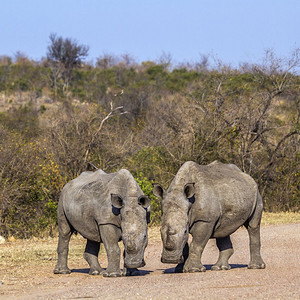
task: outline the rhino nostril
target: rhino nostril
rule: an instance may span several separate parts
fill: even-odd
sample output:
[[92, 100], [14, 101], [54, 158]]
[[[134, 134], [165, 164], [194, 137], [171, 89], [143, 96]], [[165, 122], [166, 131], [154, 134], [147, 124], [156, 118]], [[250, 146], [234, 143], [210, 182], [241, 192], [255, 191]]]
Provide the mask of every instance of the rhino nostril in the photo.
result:
[[172, 229], [169, 229], [168, 232], [169, 235], [175, 235], [176, 234], [176, 230]]
[[167, 244], [166, 243], [165, 248], [166, 250], [170, 251], [174, 250], [174, 249], [173, 245]]
[[135, 244], [132, 242], [128, 242], [127, 244], [127, 248], [126, 246], [128, 252], [134, 252], [136, 249]]
[[175, 243], [174, 242], [169, 239], [171, 238], [167, 238], [165, 245], [165, 248], [170, 251], [174, 249], [175, 247]]

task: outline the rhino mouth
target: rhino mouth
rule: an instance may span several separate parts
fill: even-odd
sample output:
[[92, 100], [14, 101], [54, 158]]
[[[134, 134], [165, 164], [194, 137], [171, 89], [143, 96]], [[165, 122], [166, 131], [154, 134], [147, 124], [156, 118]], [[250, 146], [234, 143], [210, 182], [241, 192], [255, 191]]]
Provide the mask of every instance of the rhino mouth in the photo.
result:
[[140, 268], [145, 266], [146, 264], [143, 258], [140, 262], [125, 262], [124, 264], [125, 268]]
[[161, 260], [162, 263], [177, 264], [183, 263], [184, 261], [184, 259], [182, 255], [179, 257], [173, 257], [162, 255]]

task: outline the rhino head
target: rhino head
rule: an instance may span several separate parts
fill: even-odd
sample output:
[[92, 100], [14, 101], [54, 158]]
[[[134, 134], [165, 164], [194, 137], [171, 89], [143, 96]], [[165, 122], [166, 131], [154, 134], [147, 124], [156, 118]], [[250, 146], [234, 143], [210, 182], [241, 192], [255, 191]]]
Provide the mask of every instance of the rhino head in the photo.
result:
[[149, 212], [150, 202], [149, 198], [144, 195], [139, 195], [135, 193], [135, 195], [125, 197], [115, 194], [111, 194], [111, 199], [113, 207], [119, 210], [120, 217], [121, 221], [122, 239], [124, 244], [124, 266], [127, 268], [137, 268], [145, 266], [144, 256], [144, 252], [148, 242], [147, 233], [147, 224], [149, 221]]
[[190, 183], [185, 185], [183, 189], [170, 187], [168, 191], [166, 191], [158, 184], [153, 185], [153, 194], [162, 199], [162, 214], [161, 235], [163, 246], [161, 261], [164, 263], [174, 263], [178, 264], [183, 262], [183, 249], [188, 240], [189, 230], [189, 211], [192, 204], [192, 198], [194, 195], [194, 184]]

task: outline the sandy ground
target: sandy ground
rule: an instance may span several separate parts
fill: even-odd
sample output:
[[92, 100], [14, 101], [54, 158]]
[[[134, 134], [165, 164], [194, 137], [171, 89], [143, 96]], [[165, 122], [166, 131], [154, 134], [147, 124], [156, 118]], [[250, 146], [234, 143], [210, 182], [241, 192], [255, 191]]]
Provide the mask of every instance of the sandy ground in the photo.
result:
[[[228, 271], [211, 271], [210, 267], [217, 259], [218, 254], [214, 239], [210, 241], [205, 249], [202, 262], [208, 270], [204, 273], [182, 274], [174, 274], [174, 265], [163, 264], [160, 262], [161, 244], [157, 232], [150, 235], [149, 244], [145, 253], [146, 266], [141, 269], [141, 275], [133, 277], [109, 278], [88, 275], [87, 265], [82, 258], [69, 264], [73, 272], [69, 275], [54, 275], [52, 271], [56, 262], [50, 258], [48, 262], [39, 266], [27, 266], [14, 273], [15, 266], [8, 266], [0, 271], [0, 279], [3, 283], [0, 287], [0, 299], [135, 299], [236, 299], [240, 298], [257, 299], [300, 299], [300, 224], [263, 226], [261, 231], [262, 239], [262, 256], [268, 268], [261, 270], [248, 270], [246, 266], [249, 260], [248, 234], [246, 230], [240, 228], [232, 237], [235, 252], [230, 261], [232, 269]], [[104, 267], [107, 263], [103, 253], [100, 258]], [[6, 257], [0, 257], [2, 261]], [[9, 247], [4, 245], [0, 247]]]

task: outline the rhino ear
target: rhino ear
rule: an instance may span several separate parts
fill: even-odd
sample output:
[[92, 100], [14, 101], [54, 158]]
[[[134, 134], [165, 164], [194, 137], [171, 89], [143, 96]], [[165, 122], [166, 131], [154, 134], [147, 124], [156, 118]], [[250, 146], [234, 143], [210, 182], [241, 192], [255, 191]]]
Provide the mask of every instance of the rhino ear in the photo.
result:
[[124, 206], [124, 202], [120, 196], [116, 194], [111, 194], [111, 202], [113, 206], [120, 209], [121, 208]]
[[148, 209], [150, 205], [150, 200], [147, 196], [143, 195], [139, 197], [138, 200], [138, 204], [142, 206], [143, 208]]
[[184, 193], [186, 197], [187, 199], [188, 197], [188, 199], [193, 197], [195, 193], [195, 190], [194, 183], [189, 183], [185, 185], [184, 189]]
[[157, 197], [158, 197], [162, 199], [164, 195], [165, 191], [164, 190], [160, 184], [154, 183], [153, 186], [153, 194]]

